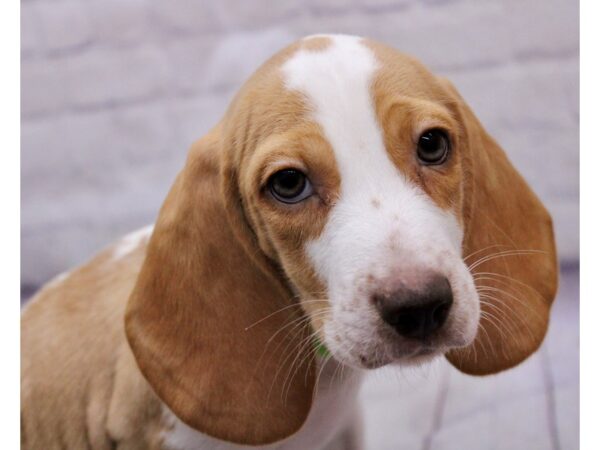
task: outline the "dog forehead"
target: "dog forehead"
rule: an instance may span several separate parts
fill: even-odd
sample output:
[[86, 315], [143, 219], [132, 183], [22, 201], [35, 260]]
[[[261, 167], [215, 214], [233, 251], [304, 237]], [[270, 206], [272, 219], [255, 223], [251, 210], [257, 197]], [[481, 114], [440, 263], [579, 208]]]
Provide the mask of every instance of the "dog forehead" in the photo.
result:
[[316, 93], [322, 89], [337, 86], [337, 94], [340, 90], [355, 87], [366, 87], [378, 65], [375, 55], [371, 49], [364, 42], [362, 37], [347, 35], [313, 35], [305, 38], [299, 42], [294, 52], [282, 65], [286, 86], [290, 89], [299, 90], [307, 94]]
[[360, 185], [359, 181], [366, 175], [376, 173], [381, 180], [395, 178], [400, 175], [385, 151], [382, 129], [376, 116], [372, 87], [381, 64], [373, 50], [361, 37], [342, 35], [325, 35], [306, 38], [296, 51], [282, 64], [281, 69], [285, 86], [289, 91], [300, 92], [305, 100], [310, 118], [320, 126], [325, 137], [331, 145], [341, 177], [342, 191], [348, 191]]

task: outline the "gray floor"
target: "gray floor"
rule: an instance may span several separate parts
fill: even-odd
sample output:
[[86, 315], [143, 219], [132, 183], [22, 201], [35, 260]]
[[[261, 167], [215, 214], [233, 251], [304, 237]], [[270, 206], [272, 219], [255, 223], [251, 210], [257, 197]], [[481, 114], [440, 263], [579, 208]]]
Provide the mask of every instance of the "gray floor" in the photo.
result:
[[480, 378], [463, 375], [442, 360], [426, 368], [398, 370], [382, 369], [372, 373], [363, 388], [362, 393], [367, 449], [374, 450], [430, 449], [441, 450], [535, 450], [556, 449], [569, 450], [579, 448], [579, 270], [568, 270], [562, 274], [559, 294], [553, 309], [549, 332], [541, 349], [524, 363], [516, 368], [498, 375]]

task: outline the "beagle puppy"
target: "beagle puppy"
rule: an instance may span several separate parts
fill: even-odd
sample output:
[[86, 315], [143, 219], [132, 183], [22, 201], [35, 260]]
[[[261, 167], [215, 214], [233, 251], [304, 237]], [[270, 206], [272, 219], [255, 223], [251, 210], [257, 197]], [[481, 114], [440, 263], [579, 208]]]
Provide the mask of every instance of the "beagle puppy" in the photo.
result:
[[154, 228], [143, 229], [43, 287], [22, 313], [22, 447], [29, 449], [229, 449], [254, 446], [283, 449], [359, 448], [356, 396], [363, 371], [387, 365], [421, 364], [442, 355], [462, 373], [488, 375], [517, 365], [538, 348], [544, 337], [557, 285], [557, 262], [551, 219], [547, 211], [449, 82], [433, 75], [417, 61], [377, 42], [346, 35], [320, 35], [304, 38], [272, 57], [243, 85], [219, 125], [192, 146], [185, 165], [164, 202]]

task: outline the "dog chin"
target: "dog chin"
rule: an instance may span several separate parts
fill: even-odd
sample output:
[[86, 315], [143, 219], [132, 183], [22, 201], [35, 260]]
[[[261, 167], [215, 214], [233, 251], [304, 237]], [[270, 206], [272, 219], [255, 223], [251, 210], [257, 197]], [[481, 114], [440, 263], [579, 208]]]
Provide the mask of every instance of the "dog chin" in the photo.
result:
[[403, 354], [392, 358], [388, 365], [400, 367], [420, 366], [430, 362], [440, 356], [444, 354], [444, 349], [440, 348], [422, 347], [408, 354]]
[[369, 370], [381, 368], [387, 366], [405, 367], [412, 366], [420, 366], [430, 362], [438, 357], [443, 355], [447, 349], [438, 349], [421, 347], [407, 352], [397, 352], [393, 355], [389, 355], [382, 350], [375, 351], [368, 355], [364, 354], [354, 355], [340, 355], [336, 352], [332, 352], [333, 357], [342, 364], [358, 369], [365, 369]]

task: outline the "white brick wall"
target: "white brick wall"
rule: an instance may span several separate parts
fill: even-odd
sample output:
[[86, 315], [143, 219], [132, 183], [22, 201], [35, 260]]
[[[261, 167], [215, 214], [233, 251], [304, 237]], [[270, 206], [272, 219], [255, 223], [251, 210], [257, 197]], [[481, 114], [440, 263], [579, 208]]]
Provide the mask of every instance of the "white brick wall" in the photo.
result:
[[248, 75], [271, 54], [302, 35], [323, 32], [341, 32], [371, 36], [418, 57], [435, 71], [452, 79], [492, 134], [496, 137], [554, 214], [561, 259], [566, 262], [578, 261], [578, 100], [579, 56], [578, 3], [572, 0], [358, 0], [260, 1], [230, 0], [211, 1], [175, 0], [22, 0], [22, 283], [34, 287], [56, 273], [82, 261], [126, 231], [152, 221], [191, 143], [218, 121], [233, 94]]

